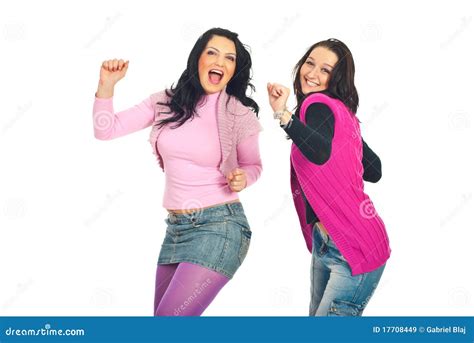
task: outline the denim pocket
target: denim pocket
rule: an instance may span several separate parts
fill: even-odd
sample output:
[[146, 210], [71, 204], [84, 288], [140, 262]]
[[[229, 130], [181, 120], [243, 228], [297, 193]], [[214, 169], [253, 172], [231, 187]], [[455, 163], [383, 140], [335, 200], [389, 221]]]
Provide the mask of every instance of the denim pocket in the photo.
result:
[[241, 243], [239, 251], [239, 263], [242, 264], [248, 252], [251, 238], [252, 234], [251, 230], [243, 227], [241, 229]]

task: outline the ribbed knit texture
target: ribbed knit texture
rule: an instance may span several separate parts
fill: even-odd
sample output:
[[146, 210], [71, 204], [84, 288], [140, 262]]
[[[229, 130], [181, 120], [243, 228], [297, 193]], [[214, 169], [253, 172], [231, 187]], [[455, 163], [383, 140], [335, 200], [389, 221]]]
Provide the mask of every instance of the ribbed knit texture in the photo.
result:
[[[220, 93], [218, 101], [218, 109], [217, 118], [221, 149], [222, 158], [219, 168], [224, 175], [227, 175], [229, 172], [238, 167], [237, 145], [244, 139], [261, 131], [262, 127], [255, 114], [252, 110], [242, 104], [238, 99], [233, 96], [229, 96], [224, 89]], [[168, 106], [158, 105], [154, 105], [155, 117], [149, 140], [153, 152], [157, 158], [160, 166], [164, 171], [164, 166], [163, 161], [156, 145], [157, 139], [162, 130], [157, 127], [159, 121], [169, 115], [165, 113], [169, 111]], [[169, 99], [164, 90], [151, 95], [152, 103], [155, 104], [158, 102], [167, 103]]]
[[291, 150], [291, 183], [295, 205], [308, 249], [312, 252], [311, 225], [306, 223], [305, 205], [300, 192], [303, 192], [311, 206], [325, 227], [334, 242], [351, 267], [352, 275], [370, 272], [384, 264], [390, 256], [391, 251], [384, 223], [375, 210], [373, 204], [368, 195], [364, 193], [362, 157], [362, 144], [359, 124], [356, 117], [350, 112], [342, 102], [319, 93], [311, 95], [303, 102], [300, 112], [300, 120], [305, 124], [305, 113], [308, 106], [317, 102], [323, 103], [330, 107], [335, 117], [335, 129], [332, 147], [331, 155], [328, 161], [322, 165], [315, 164], [306, 159], [293, 143]]

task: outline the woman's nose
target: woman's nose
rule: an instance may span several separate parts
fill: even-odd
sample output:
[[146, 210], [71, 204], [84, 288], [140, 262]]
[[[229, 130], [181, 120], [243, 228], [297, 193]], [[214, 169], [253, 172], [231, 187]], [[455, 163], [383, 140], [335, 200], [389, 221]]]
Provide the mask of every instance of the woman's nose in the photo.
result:
[[216, 59], [215, 64], [218, 66], [222, 67], [224, 64], [224, 57], [220, 56], [219, 55]]
[[319, 80], [319, 73], [315, 67], [314, 69], [312, 69], [308, 74], [307, 72], [307, 77], [313, 79]]

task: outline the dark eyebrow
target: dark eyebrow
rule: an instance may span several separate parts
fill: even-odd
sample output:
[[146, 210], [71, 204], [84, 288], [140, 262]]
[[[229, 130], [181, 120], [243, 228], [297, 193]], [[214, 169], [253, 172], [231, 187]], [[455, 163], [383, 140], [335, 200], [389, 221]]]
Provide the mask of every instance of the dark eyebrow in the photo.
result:
[[[332, 70], [334, 67], [326, 63], [324, 63], [324, 65], [330, 67]], [[308, 56], [308, 59], [310, 59], [314, 61], [314, 59], [310, 56]]]
[[[209, 49], [213, 49], [217, 51], [218, 52], [220, 52], [219, 49], [218, 49], [214, 47], [208, 47]], [[231, 55], [236, 56], [236, 54], [234, 53], [228, 53], [225, 55]]]

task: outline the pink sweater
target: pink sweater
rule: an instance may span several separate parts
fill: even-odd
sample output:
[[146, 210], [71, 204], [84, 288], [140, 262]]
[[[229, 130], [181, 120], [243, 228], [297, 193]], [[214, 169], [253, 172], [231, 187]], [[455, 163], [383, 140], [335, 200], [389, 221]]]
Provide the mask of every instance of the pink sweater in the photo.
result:
[[349, 264], [353, 275], [369, 272], [375, 270], [386, 262], [390, 255], [391, 251], [387, 234], [383, 221], [374, 209], [373, 204], [368, 195], [364, 193], [362, 157], [362, 147], [359, 123], [356, 118], [341, 101], [334, 99], [322, 94], [312, 94], [302, 104], [300, 112], [300, 119], [305, 123], [305, 113], [308, 106], [316, 102], [325, 104], [331, 108], [335, 118], [335, 129], [332, 147], [331, 155], [328, 161], [322, 165], [315, 164], [306, 159], [296, 146], [292, 144], [291, 155], [291, 180], [294, 202], [308, 249], [312, 252], [311, 225], [306, 224], [305, 205], [300, 192], [303, 192], [311, 206], [327, 230], [336, 245]]
[[[238, 194], [231, 191], [223, 174], [220, 169], [222, 157], [218, 121], [218, 101], [221, 93], [216, 93], [205, 97], [196, 109], [198, 115], [177, 129], [171, 129], [166, 125], [157, 136], [154, 127], [150, 137], [155, 137], [153, 146], [161, 164], [166, 163], [166, 183], [163, 201], [163, 206], [168, 209], [180, 209], [205, 207], [238, 199]], [[165, 92], [159, 92], [152, 95], [139, 104], [127, 110], [115, 113], [112, 98], [107, 99], [95, 98], [93, 112], [95, 137], [104, 140], [112, 139], [151, 126], [156, 123], [157, 115], [157, 97], [161, 97]], [[232, 165], [230, 171], [238, 167], [246, 171], [248, 187], [259, 178], [262, 169], [258, 146], [258, 131], [250, 131], [235, 147], [238, 165]], [[231, 135], [230, 140], [235, 141]]]
[[[262, 128], [254, 112], [249, 108], [245, 106], [236, 98], [227, 94], [225, 90], [219, 92], [219, 97], [217, 101], [217, 120], [219, 137], [221, 149], [221, 160], [219, 165], [219, 169], [223, 175], [227, 175], [231, 171], [239, 166], [239, 159], [237, 147], [244, 139], [260, 132]], [[163, 132], [163, 128], [158, 128], [158, 122], [162, 119], [168, 117], [169, 107], [156, 104], [169, 102], [169, 98], [164, 91], [150, 95], [154, 106], [155, 116], [151, 132], [149, 141], [160, 165], [164, 171], [165, 167], [157, 145], [159, 135]]]

